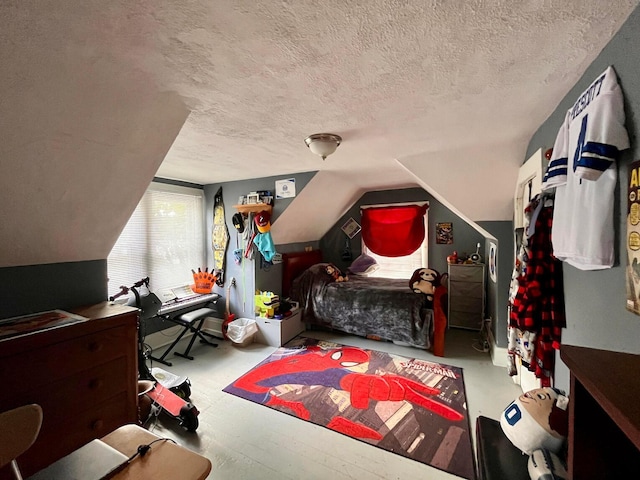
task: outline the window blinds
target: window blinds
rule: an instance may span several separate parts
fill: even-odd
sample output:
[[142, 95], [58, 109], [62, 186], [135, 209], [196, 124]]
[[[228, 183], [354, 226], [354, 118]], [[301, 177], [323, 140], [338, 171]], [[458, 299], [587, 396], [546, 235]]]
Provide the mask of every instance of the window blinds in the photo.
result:
[[184, 284], [192, 281], [191, 269], [205, 267], [203, 191], [197, 189], [155, 184], [147, 190], [113, 248], [108, 258], [108, 292], [111, 296], [119, 291], [121, 286], [130, 286], [137, 281], [148, 276], [151, 290]]

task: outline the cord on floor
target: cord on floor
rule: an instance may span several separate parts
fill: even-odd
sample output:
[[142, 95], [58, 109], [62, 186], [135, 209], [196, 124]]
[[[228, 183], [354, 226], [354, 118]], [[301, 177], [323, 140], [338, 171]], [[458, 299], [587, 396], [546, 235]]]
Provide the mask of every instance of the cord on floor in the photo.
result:
[[490, 350], [489, 335], [489, 331], [491, 320], [486, 318], [482, 323], [481, 329], [479, 333], [479, 338], [474, 341], [472, 347], [477, 351], [485, 353]]

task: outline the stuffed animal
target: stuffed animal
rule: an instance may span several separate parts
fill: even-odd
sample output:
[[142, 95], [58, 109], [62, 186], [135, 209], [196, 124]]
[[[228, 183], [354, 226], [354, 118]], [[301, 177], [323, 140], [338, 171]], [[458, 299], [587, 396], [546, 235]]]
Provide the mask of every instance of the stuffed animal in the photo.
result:
[[341, 282], [348, 281], [348, 276], [342, 274], [340, 270], [334, 265], [329, 263], [326, 267], [326, 273], [330, 275], [336, 282]]
[[531, 480], [568, 480], [568, 476], [566, 464], [559, 456], [547, 449], [539, 449], [533, 451], [528, 460], [528, 470]]
[[547, 449], [554, 453], [559, 453], [565, 442], [568, 430], [568, 397], [560, 390], [550, 387], [542, 387], [524, 393], [506, 407], [500, 419], [500, 424], [503, 431], [509, 440], [524, 453], [531, 455], [533, 451], [540, 449]]
[[410, 289], [415, 293], [422, 293], [427, 295], [427, 300], [432, 304], [434, 297], [435, 290], [440, 284], [441, 276], [437, 270], [429, 268], [422, 268], [414, 271], [409, 282]]

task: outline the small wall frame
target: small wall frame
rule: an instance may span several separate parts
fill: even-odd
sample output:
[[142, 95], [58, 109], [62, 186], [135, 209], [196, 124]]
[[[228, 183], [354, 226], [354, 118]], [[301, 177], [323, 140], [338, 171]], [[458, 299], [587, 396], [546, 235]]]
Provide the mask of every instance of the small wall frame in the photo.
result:
[[355, 237], [361, 230], [361, 226], [352, 218], [350, 218], [341, 228], [344, 233], [351, 239]]
[[452, 222], [444, 222], [440, 223], [436, 223], [436, 244], [453, 244], [453, 227]]

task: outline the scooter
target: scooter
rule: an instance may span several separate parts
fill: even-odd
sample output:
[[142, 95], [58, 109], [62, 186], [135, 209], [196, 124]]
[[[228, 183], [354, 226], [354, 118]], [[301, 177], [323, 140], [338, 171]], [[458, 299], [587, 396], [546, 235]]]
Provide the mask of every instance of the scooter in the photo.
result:
[[[142, 386], [142, 390], [138, 395], [147, 397], [151, 403], [149, 417], [142, 422], [143, 425], [159, 410], [178, 420], [180, 425], [188, 431], [193, 432], [197, 430], [199, 423], [198, 418], [199, 412], [189, 399], [191, 392], [189, 378], [174, 375], [159, 368], [155, 367], [150, 370], [147, 365], [147, 360], [152, 353], [144, 341], [144, 336], [139, 326], [138, 331], [138, 376], [139, 382]], [[130, 290], [135, 296], [127, 303], [140, 309], [140, 323], [156, 316], [162, 304], [158, 297], [149, 290], [149, 280], [147, 276], [130, 287], [121, 286], [121, 291], [108, 299], [113, 302], [116, 298], [128, 294]], [[149, 292], [145, 295], [141, 295], [139, 289], [144, 285]]]

